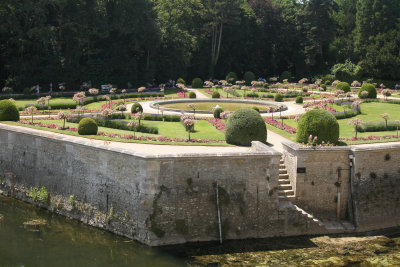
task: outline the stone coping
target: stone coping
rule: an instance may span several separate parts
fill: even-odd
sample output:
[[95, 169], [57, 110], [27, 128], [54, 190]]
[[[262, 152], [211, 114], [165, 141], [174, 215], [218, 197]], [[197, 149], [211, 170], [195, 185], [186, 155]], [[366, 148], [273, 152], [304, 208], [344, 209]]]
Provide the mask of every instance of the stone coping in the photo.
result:
[[[123, 148], [110, 145], [106, 145], [94, 142], [100, 140], [92, 140], [85, 138], [72, 136], [46, 131], [19, 126], [0, 124], [0, 131], [2, 130], [21, 134], [28, 135], [50, 139], [55, 142], [76, 144], [89, 147], [94, 149], [105, 150], [145, 159], [151, 159], [186, 158], [184, 159], [193, 158], [222, 158], [220, 157], [229, 158], [257, 157], [274, 156], [281, 156], [281, 153], [259, 142], [252, 142], [252, 147], [249, 147], [249, 152], [223, 152], [201, 153], [172, 153], [149, 154], [136, 151], [132, 148]], [[171, 145], [171, 147], [179, 148], [182, 146], [177, 146]], [[264, 149], [260, 149], [261, 146]]]
[[338, 151], [350, 151], [357, 152], [362, 151], [385, 150], [396, 150], [396, 149], [400, 150], [400, 142], [377, 143], [369, 144], [365, 144], [345, 146], [341, 146], [327, 147], [328, 146], [320, 147], [309, 147], [300, 145], [291, 141], [287, 140], [288, 141], [282, 141], [282, 144], [285, 149], [289, 148], [290, 149], [296, 151], [327, 151], [331, 152]]
[[[282, 112], [283, 111], [289, 110], [287, 106], [283, 104], [278, 104], [274, 102], [269, 101], [257, 100], [232, 99], [196, 99], [192, 98], [194, 99], [179, 99], [165, 100], [155, 101], [150, 103], [150, 107], [154, 109], [157, 109], [156, 105], [161, 105], [177, 103], [185, 103], [202, 102], [229, 103], [237, 103], [256, 104], [267, 105], [279, 107], [279, 106], [283, 106]], [[165, 111], [180, 112], [182, 111], [187, 113], [189, 112], [193, 112], [193, 110], [188, 110], [168, 108], [164, 108]], [[208, 111], [196, 110], [196, 113], [201, 114], [213, 114], [213, 111]], [[268, 113], [268, 111], [260, 111], [260, 113]]]

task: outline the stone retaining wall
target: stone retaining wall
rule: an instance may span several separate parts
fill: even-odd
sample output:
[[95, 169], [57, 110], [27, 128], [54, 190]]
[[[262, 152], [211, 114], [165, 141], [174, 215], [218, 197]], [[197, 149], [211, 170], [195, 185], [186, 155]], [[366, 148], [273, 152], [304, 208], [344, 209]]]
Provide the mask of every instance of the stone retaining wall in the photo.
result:
[[[288, 141], [283, 143], [285, 162], [288, 167], [290, 178], [294, 183], [296, 197], [294, 202], [317, 218], [322, 219], [328, 219], [337, 218], [351, 220], [357, 227], [357, 231], [373, 230], [400, 226], [400, 143], [388, 143], [342, 147], [333, 147], [313, 148], [301, 146]], [[340, 210], [337, 204], [338, 196], [340, 190]]]

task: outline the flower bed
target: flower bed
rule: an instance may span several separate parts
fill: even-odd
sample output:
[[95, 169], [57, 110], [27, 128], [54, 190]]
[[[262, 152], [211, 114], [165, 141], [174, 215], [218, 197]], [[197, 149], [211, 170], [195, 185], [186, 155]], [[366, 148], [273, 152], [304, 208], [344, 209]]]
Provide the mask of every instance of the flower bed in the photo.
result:
[[266, 123], [277, 128], [285, 131], [290, 134], [296, 134], [297, 129], [281, 122], [279, 122], [275, 120], [270, 117], [269, 117], [264, 118], [264, 119]]
[[225, 132], [225, 126], [226, 128], [225, 122], [217, 118], [201, 118], [199, 119], [205, 120], [212, 124], [214, 127], [222, 132]]

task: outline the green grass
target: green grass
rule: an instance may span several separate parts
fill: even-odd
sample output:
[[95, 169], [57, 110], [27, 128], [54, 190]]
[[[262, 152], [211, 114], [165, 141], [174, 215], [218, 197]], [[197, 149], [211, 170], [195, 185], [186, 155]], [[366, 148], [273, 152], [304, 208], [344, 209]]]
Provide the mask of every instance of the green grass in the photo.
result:
[[[159, 134], [158, 135], [143, 133], [136, 132], [136, 136], [144, 136], [157, 137], [162, 136], [172, 138], [180, 138], [187, 139], [188, 135], [182, 123], [179, 122], [146, 121], [142, 120], [141, 123], [143, 125], [153, 126], [157, 126], [159, 130]], [[206, 121], [202, 120], [198, 120], [195, 126], [195, 131], [191, 133], [191, 138], [200, 139], [208, 139], [213, 140], [224, 141], [225, 139], [224, 133], [216, 129], [213, 125]], [[132, 135], [135, 134], [131, 131], [107, 128], [103, 127], [99, 127], [99, 132], [104, 132], [110, 134]], [[74, 132], [69, 132], [33, 126], [23, 125], [16, 123], [8, 123], [10, 124], [33, 128], [74, 135], [78, 136], [78, 134]], [[63, 122], [60, 120], [34, 120], [34, 122], [40, 122], [44, 124], [56, 124], [62, 126]], [[66, 127], [73, 128], [77, 128], [79, 124], [75, 123], [66, 122]], [[111, 140], [108, 138], [102, 137], [101, 140]], [[133, 140], [119, 139], [124, 142]]]
[[[365, 103], [361, 105], [362, 114], [355, 116], [365, 122], [384, 122], [384, 121], [379, 114], [388, 113], [390, 116], [390, 121], [396, 120], [400, 120], [400, 106], [396, 104], [380, 103], [376, 103]], [[338, 120], [339, 125], [340, 129], [340, 137], [344, 138], [353, 137], [355, 136], [354, 126], [348, 125], [348, 121], [353, 118]], [[358, 133], [358, 137], [367, 137], [371, 135], [380, 136], [391, 135], [396, 134], [396, 131], [386, 131], [382, 132], [370, 132]], [[283, 136], [292, 140], [294, 139], [289, 138], [294, 136], [272, 126], [268, 125], [267, 128]], [[297, 129], [297, 123], [292, 119], [285, 119], [284, 123]], [[354, 142], [348, 142], [348, 144], [372, 143], [372, 141], [356, 141]], [[339, 111], [343, 111], [342, 107], [335, 104], [333, 107]], [[375, 142], [388, 142], [384, 140], [374, 141]], [[279, 120], [279, 115], [274, 119]]]
[[257, 104], [239, 103], [226, 103], [222, 102], [218, 103], [212, 102], [187, 102], [185, 103], [175, 103], [162, 105], [163, 107], [176, 109], [191, 110], [188, 105], [190, 104], [194, 104], [197, 106], [196, 110], [207, 111], [212, 111], [216, 106], [217, 105], [221, 106], [224, 110], [229, 111], [235, 111], [242, 108], [251, 108], [255, 106], [256, 106], [261, 110], [266, 110], [268, 106], [266, 105]]
[[[71, 97], [59, 97], [57, 98], [53, 98], [50, 100], [50, 104], [59, 103], [75, 103], [77, 102], [73, 101]], [[19, 107], [25, 107], [26, 104], [36, 104], [36, 100], [34, 99], [31, 99], [27, 100], [16, 100], [16, 102], [15, 104]], [[46, 100], [46, 104], [47, 106], [47, 102]]]

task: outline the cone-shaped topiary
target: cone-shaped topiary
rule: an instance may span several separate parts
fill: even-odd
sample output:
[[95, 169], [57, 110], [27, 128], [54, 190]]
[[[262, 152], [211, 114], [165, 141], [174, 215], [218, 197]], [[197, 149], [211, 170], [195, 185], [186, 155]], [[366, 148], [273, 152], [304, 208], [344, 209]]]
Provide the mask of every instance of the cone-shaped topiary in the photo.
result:
[[252, 141], [259, 141], [265, 143], [267, 136], [267, 132], [266, 123], [258, 112], [254, 110], [250, 109], [239, 109], [230, 116], [228, 120], [226, 125], [225, 132], [226, 142], [229, 144], [245, 146], [250, 146]]
[[15, 104], [9, 100], [3, 100], [1, 101], [0, 102], [0, 121], [19, 121], [20, 118], [18, 109], [17, 108]]
[[78, 127], [78, 131], [79, 135], [96, 135], [98, 131], [98, 127], [96, 122], [93, 119], [89, 118], [84, 118], [80, 120]]
[[200, 78], [196, 78], [192, 80], [192, 88], [203, 88], [203, 80]]
[[[367, 98], [374, 99], [377, 97], [377, 91], [374, 85], [369, 83], [364, 83], [366, 84], [363, 84], [358, 93], [359, 98], [363, 98], [363, 99]], [[368, 93], [363, 93], [365, 91]]]
[[136, 114], [138, 112], [143, 112], [143, 108], [140, 103], [137, 103], [137, 102], [133, 104], [131, 108], [131, 112], [132, 114]]
[[339, 125], [334, 115], [325, 110], [321, 109], [318, 109], [309, 111], [302, 116], [301, 117], [298, 122], [296, 141], [300, 143], [308, 143], [310, 135], [312, 135], [314, 139], [317, 135], [317, 143], [321, 144], [323, 140], [326, 143], [337, 144], [339, 137]]
[[337, 84], [336, 88], [339, 90], [341, 90], [345, 92], [346, 93], [351, 91], [350, 85], [346, 82], [341, 82]]
[[221, 108], [216, 108], [213, 113], [214, 118], [216, 118], [220, 119], [220, 115], [224, 110]]

